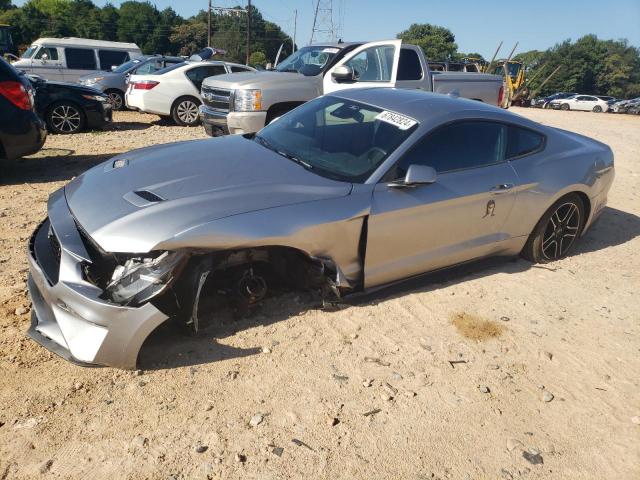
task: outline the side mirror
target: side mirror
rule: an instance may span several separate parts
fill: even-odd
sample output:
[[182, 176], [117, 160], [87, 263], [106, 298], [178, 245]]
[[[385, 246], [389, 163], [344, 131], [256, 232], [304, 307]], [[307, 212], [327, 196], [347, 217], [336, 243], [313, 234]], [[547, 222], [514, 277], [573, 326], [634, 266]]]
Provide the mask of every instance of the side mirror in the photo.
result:
[[116, 65], [112, 65], [110, 70], [113, 72], [114, 71], [119, 67]]
[[352, 68], [346, 65], [341, 65], [336, 67], [335, 68], [331, 75], [334, 80], [339, 83], [344, 82], [354, 81], [355, 77], [354, 72]]
[[388, 184], [389, 187], [398, 188], [415, 187], [415, 186], [431, 184], [435, 183], [437, 178], [437, 173], [433, 167], [423, 165], [411, 164], [408, 169], [404, 179], [395, 181]]
[[44, 53], [40, 58], [42, 63], [46, 63], [49, 58], [47, 53]]

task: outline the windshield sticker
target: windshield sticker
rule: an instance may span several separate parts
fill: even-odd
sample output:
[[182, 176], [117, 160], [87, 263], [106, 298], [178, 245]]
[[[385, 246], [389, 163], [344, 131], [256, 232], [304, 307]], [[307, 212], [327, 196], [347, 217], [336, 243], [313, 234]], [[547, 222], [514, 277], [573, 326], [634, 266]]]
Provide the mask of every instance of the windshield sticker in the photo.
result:
[[407, 130], [411, 128], [418, 123], [418, 122], [409, 117], [403, 115], [388, 111], [384, 111], [376, 116], [376, 119], [382, 121], [389, 123], [397, 127], [402, 130]]
[[326, 53], [335, 54], [339, 52], [339, 49], [337, 48], [325, 48], [321, 51], [324, 53]]

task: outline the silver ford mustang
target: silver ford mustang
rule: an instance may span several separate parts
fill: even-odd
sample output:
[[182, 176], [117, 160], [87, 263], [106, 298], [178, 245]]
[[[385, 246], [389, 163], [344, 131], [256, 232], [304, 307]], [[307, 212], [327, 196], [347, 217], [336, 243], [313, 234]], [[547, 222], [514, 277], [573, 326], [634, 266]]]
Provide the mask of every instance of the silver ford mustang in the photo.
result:
[[141, 344], [155, 328], [171, 317], [192, 330], [201, 329], [203, 316], [223, 302], [244, 313], [271, 292], [284, 288], [303, 288], [338, 297], [378, 287], [427, 272], [488, 256], [519, 254], [533, 262], [547, 262], [563, 258], [604, 208], [614, 176], [613, 154], [609, 146], [576, 134], [548, 127], [482, 103], [417, 91], [386, 89], [357, 89], [320, 97], [290, 112], [252, 136], [237, 136], [156, 146], [120, 155], [84, 173], [49, 198], [47, 219], [35, 230], [29, 245], [30, 274], [28, 285], [34, 308], [30, 336], [49, 349], [76, 363], [135, 368]]

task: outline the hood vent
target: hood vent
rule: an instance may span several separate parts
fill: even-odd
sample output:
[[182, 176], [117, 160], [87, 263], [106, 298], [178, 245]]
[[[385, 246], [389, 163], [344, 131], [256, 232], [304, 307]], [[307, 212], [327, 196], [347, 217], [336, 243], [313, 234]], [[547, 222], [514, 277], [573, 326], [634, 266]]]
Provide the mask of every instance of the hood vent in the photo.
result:
[[142, 190], [140, 191], [135, 191], [134, 194], [135, 194], [149, 202], [159, 202], [165, 200], [154, 193], [147, 190]]
[[122, 197], [130, 203], [138, 207], [144, 207], [160, 202], [164, 201], [165, 199], [150, 191], [146, 190], [140, 190], [136, 191], [133, 191], [126, 194]]

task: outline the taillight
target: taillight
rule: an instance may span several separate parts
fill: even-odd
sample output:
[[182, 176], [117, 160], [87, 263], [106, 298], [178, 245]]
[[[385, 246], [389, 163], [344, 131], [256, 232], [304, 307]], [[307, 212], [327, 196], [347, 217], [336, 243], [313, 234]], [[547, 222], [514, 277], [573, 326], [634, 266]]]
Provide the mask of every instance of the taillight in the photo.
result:
[[4, 81], [0, 83], [0, 95], [4, 97], [17, 107], [23, 110], [31, 110], [32, 104], [28, 93], [24, 86], [21, 82], [13, 81]]
[[135, 89], [146, 90], [150, 90], [152, 89], [160, 83], [157, 81], [147, 80], [143, 80], [145, 81], [137, 81], [133, 83], [134, 90]]
[[499, 91], [498, 98], [498, 103], [497, 101], [498, 106], [501, 106], [503, 101], [504, 93], [504, 86], [501, 86]]

